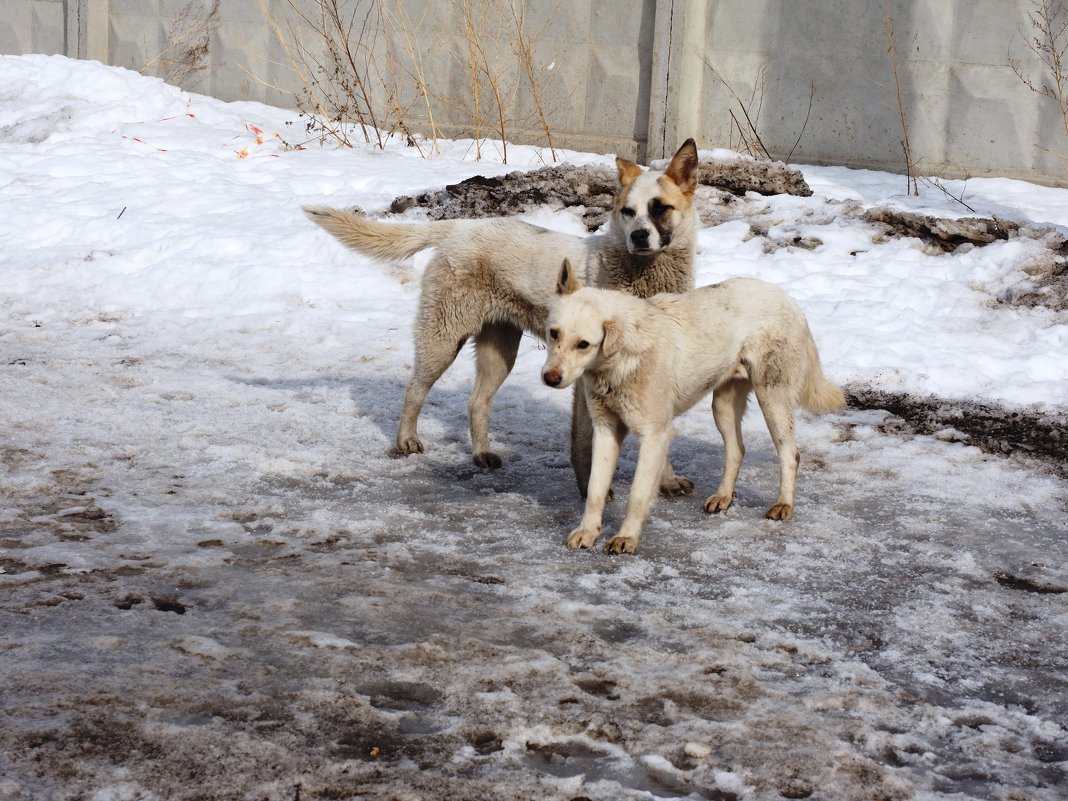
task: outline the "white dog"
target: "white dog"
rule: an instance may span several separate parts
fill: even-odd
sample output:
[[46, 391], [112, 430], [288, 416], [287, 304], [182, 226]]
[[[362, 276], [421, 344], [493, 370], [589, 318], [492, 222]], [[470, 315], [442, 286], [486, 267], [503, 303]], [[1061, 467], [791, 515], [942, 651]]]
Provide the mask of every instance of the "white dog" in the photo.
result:
[[780, 459], [780, 483], [777, 501], [765, 516], [782, 521], [792, 517], [799, 456], [795, 441], [795, 410], [799, 405], [817, 414], [843, 407], [843, 391], [823, 376], [816, 347], [801, 309], [776, 286], [754, 279], [734, 279], [681, 294], [661, 294], [645, 300], [613, 291], [583, 287], [565, 260], [547, 325], [548, 355], [541, 374], [545, 384], [563, 389], [583, 376], [594, 428], [592, 469], [583, 519], [566, 541], [567, 548], [590, 548], [599, 538], [604, 507], [622, 443], [628, 431], [635, 431], [640, 441], [638, 461], [623, 523], [604, 549], [610, 553], [634, 553], [656, 494], [656, 484], [674, 432], [672, 421], [711, 391], [714, 420], [725, 444], [725, 466], [719, 489], [703, 503], [707, 513], [728, 509], [744, 453], [740, 428], [749, 393], [754, 390]]
[[[542, 338], [562, 259], [569, 258], [587, 282], [645, 297], [662, 292], [682, 292], [693, 287], [696, 217], [692, 203], [698, 177], [698, 155], [692, 138], [683, 143], [664, 172], [646, 171], [633, 162], [617, 158], [619, 186], [609, 228], [606, 234], [582, 237], [558, 233], [511, 218], [395, 224], [374, 221], [352, 212], [318, 206], [304, 208], [308, 216], [350, 248], [373, 258], [396, 262], [432, 245], [438, 249], [424, 272], [419, 309], [415, 324], [415, 356], [412, 375], [406, 391], [396, 442], [399, 452], [407, 455], [424, 451], [416, 426], [425, 398], [469, 338], [475, 339], [476, 381], [468, 404], [473, 460], [479, 467], [499, 468], [501, 460], [491, 449], [488, 430], [494, 395], [513, 367], [523, 330]], [[589, 425], [583, 426], [584, 410], [579, 409], [571, 448], [580, 487], [584, 491], [589, 459]], [[665, 462], [665, 492], [683, 492], [689, 482], [675, 475]]]

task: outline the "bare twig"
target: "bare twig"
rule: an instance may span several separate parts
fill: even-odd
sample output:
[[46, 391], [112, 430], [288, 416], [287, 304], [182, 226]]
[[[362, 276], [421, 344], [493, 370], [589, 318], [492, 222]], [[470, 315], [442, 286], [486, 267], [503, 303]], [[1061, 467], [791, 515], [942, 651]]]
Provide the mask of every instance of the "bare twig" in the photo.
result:
[[[772, 158], [764, 144], [755, 123], [750, 115], [749, 110], [757, 93], [757, 87], [754, 87], [754, 96], [750, 98], [749, 104], [745, 103], [732, 87], [719, 73], [705, 57], [701, 55], [702, 61], [716, 79], [725, 87], [736, 103], [745, 120], [744, 129], [732, 109], [730, 113], [735, 128], [749, 155], [758, 156], [770, 160]], [[762, 71], [759, 85], [761, 89], [760, 93], [762, 106], [764, 72]], [[757, 114], [759, 118], [759, 105]]]
[[791, 148], [783, 162], [789, 164], [791, 158], [803, 136], [810, 118], [814, 98], [815, 86], [815, 82], [810, 82], [810, 96], [805, 119], [796, 139], [794, 144]]
[[[434, 114], [434, 107], [431, 99], [432, 95], [424, 68], [417, 40], [420, 25], [413, 22], [401, 0], [396, 0], [396, 12], [390, 12], [381, 1], [378, 5], [380, 12], [388, 23], [393, 39], [399, 39], [407, 56], [409, 65], [405, 72], [416, 86], [417, 102], [421, 100], [427, 116], [430, 142], [430, 155], [439, 155], [438, 142], [439, 134]], [[409, 129], [405, 121], [405, 110], [399, 99], [397, 68], [397, 61], [390, 46], [389, 51], [389, 67], [391, 79], [388, 89], [398, 126], [418, 149], [422, 155], [426, 155]]]
[[912, 188], [912, 194], [918, 196], [919, 192], [918, 180], [916, 176], [915, 165], [909, 134], [903, 94], [898, 71], [893, 21], [889, 12], [888, 0], [883, 0], [884, 24], [884, 30], [886, 38], [890, 63], [893, 75], [899, 114], [899, 119], [903, 135], [901, 143], [904, 151], [905, 162], [909, 184]]
[[[412, 5], [401, 0], [286, 0], [286, 14], [273, 15], [266, 0], [260, 6], [284, 55], [282, 62], [298, 78], [301, 89], [292, 94], [309, 133], [341, 146], [350, 146], [355, 125], [362, 133], [365, 142], [383, 148], [390, 133], [398, 132], [425, 157], [439, 154], [439, 104], [449, 97], [434, 87], [447, 85], [448, 75], [430, 75], [424, 63], [427, 40], [419, 34], [425, 16], [414, 20], [409, 11]], [[443, 41], [462, 67], [468, 83], [461, 97], [463, 113], [473, 135], [475, 155], [480, 160], [488, 132], [501, 141], [501, 155], [507, 163], [509, 135], [518, 124], [513, 111], [521, 80], [528, 82], [537, 117], [552, 155], [556, 157], [542, 92], [544, 84], [534, 66], [535, 35], [529, 31], [519, 0], [450, 0], [457, 32], [429, 31], [437, 47]], [[415, 109], [419, 108], [419, 127], [429, 128], [429, 142], [413, 133]]]
[[525, 16], [517, 10], [515, 0], [509, 0], [509, 8], [515, 28], [514, 50], [518, 56], [527, 76], [528, 84], [538, 117], [554, 162], [557, 158], [545, 110], [543, 105], [541, 92], [542, 86], [535, 74], [534, 63], [533, 43], [525, 28]]
[[963, 200], [966, 190], [966, 185], [962, 187], [961, 191], [959, 195], [954, 195], [938, 177], [921, 177], [920, 180], [926, 185], [938, 190], [943, 193], [946, 197], [962, 206], [972, 213], [976, 213], [976, 210]]
[[[1009, 57], [1009, 66], [1019, 79], [1032, 91], [1056, 102], [1066, 136], [1068, 136], [1068, 13], [1062, 0], [1033, 0], [1032, 5], [1034, 10], [1027, 13], [1032, 29], [1032, 34], [1030, 38], [1021, 33], [1028, 47], [1043, 67], [1044, 77], [1052, 82], [1052, 86], [1044, 83], [1036, 84], [1026, 73], [1019, 60]], [[1064, 155], [1049, 150], [1063, 159]]]
[[480, 60], [477, 41], [480, 34], [478, 16], [474, 0], [460, 0], [460, 16], [466, 49], [462, 62], [469, 80], [470, 97], [472, 105], [471, 117], [477, 160], [481, 160], [481, 127], [482, 123], [481, 100]]
[[151, 72], [168, 83], [177, 85], [190, 75], [206, 69], [212, 32], [218, 23], [218, 16], [221, 0], [206, 0], [209, 4], [206, 10], [198, 0], [189, 0], [171, 21], [168, 27], [163, 49], [140, 69], [141, 74]]

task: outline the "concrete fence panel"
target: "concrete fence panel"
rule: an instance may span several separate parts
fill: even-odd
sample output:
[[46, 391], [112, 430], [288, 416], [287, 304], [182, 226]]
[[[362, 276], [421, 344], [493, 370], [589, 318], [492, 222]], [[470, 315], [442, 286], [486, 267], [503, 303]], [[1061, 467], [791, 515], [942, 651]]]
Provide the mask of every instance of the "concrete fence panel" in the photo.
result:
[[[1040, 0], [339, 0], [343, 13], [367, 35], [358, 53], [368, 60], [370, 92], [378, 119], [387, 120], [399, 108], [409, 129], [428, 134], [427, 98], [440, 135], [492, 137], [502, 125], [510, 140], [545, 144], [543, 117], [557, 146], [616, 153], [641, 159], [669, 156], [683, 139], [693, 135], [702, 147], [762, 148], [775, 158], [904, 171], [906, 140], [918, 172], [937, 175], [1011, 175], [1059, 185], [1068, 180], [1068, 134], [1058, 102], [1031, 90], [1010, 63], [1039, 91], [1050, 85], [1052, 78], [1026, 43], [1036, 34], [1028, 15]], [[278, 105], [297, 106], [304, 84], [279, 38], [302, 41], [329, 72], [330, 65], [293, 11], [314, 12], [318, 0], [0, 0], [0, 53], [65, 53], [156, 74], [188, 89], [227, 99], [254, 99]], [[464, 54], [472, 43], [465, 35], [465, 7], [478, 21], [477, 43], [491, 67], [473, 75]], [[521, 20], [531, 55], [529, 74], [515, 39], [515, 20]], [[897, 77], [889, 55], [888, 22], [892, 26]], [[424, 97], [414, 64], [422, 69], [428, 91]], [[304, 78], [325, 79], [326, 74], [305, 71]], [[472, 122], [477, 93], [480, 124]]]

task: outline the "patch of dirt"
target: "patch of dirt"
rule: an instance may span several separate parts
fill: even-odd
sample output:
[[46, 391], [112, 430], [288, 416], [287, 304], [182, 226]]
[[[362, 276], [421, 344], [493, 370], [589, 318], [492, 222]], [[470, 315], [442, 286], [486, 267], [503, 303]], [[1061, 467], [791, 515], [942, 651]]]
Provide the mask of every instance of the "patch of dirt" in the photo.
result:
[[1058, 312], [1068, 311], [1068, 243], [1064, 243], [1044, 257], [1023, 268], [1029, 277], [1007, 290], [998, 300], [1001, 305], [1032, 307], [1042, 306]]
[[389, 212], [397, 215], [415, 207], [426, 209], [429, 219], [476, 218], [522, 214], [540, 207], [570, 208], [583, 207], [582, 219], [589, 231], [597, 230], [607, 220], [613, 205], [617, 183], [615, 174], [612, 170], [588, 167], [554, 166], [528, 172], [515, 172], [499, 177], [475, 176], [437, 191], [425, 193], [416, 197], [402, 196], [393, 200]]
[[998, 217], [941, 218], [884, 208], [874, 208], [861, 213], [861, 219], [876, 226], [881, 238], [898, 237], [915, 237], [924, 242], [931, 253], [949, 253], [964, 245], [981, 246], [994, 242], [1022, 238], [1040, 240], [1049, 250], [1048, 255], [1023, 268], [1029, 277], [1008, 290], [997, 301], [1003, 305], [1030, 307], [1044, 306], [1055, 311], [1068, 311], [1068, 239], [1052, 228], [1023, 225]]
[[[904, 237], [919, 238], [930, 253], [950, 253], [963, 246], [980, 246], [1016, 238], [1042, 240], [1049, 254], [1024, 268], [1029, 276], [997, 299], [1000, 304], [1027, 307], [1043, 306], [1056, 311], [1068, 311], [1068, 240], [1052, 228], [1038, 228], [995, 217], [944, 218], [887, 208], [861, 209], [854, 204], [831, 202], [805, 211], [789, 225], [767, 217], [768, 205], [746, 194], [812, 196], [812, 192], [800, 171], [782, 163], [739, 157], [735, 159], [701, 159], [700, 167], [701, 194], [697, 206], [702, 225], [710, 226], [737, 219], [750, 221], [753, 236], [765, 238], [765, 253], [784, 248], [817, 249], [823, 241], [797, 226], [830, 224], [846, 214], [876, 227], [875, 242]], [[559, 165], [526, 172], [518, 171], [497, 177], [475, 176], [432, 192], [395, 198], [389, 209], [390, 214], [402, 214], [414, 208], [422, 208], [429, 219], [468, 219], [525, 214], [539, 208], [575, 209], [590, 233], [602, 227], [611, 215], [617, 183], [615, 171], [605, 168]], [[663, 169], [668, 161], [654, 161], [651, 166]]]
[[995, 574], [995, 579], [1001, 586], [1020, 591], [1041, 594], [1062, 594], [1068, 592], [1068, 588], [1060, 585], [1003, 571]]
[[861, 217], [865, 222], [874, 224], [881, 230], [883, 238], [902, 237], [917, 237], [941, 252], [951, 252], [966, 243], [982, 245], [1001, 240], [1006, 240], [1019, 233], [1021, 227], [1012, 221], [996, 218], [971, 217], [954, 219], [929, 216], [885, 208], [872, 208], [863, 213]]
[[[801, 171], [782, 162], [753, 159], [742, 155], [732, 158], [702, 158], [699, 162], [699, 184], [724, 190], [736, 195], [743, 195], [749, 192], [765, 195], [788, 194], [807, 198], [813, 194]], [[667, 168], [669, 160], [653, 161], [650, 166], [659, 169]]]
[[986, 452], [1006, 455], [1022, 453], [1051, 462], [1061, 473], [1068, 474], [1068, 420], [1064, 415], [1040, 410], [1012, 409], [989, 403], [916, 397], [851, 386], [846, 391], [848, 405], [853, 408], [886, 410], [894, 416], [885, 427], [892, 433], [913, 432], [974, 445]]
[[[437, 191], [415, 196], [400, 196], [392, 201], [389, 212], [397, 215], [416, 207], [425, 209], [430, 219], [476, 218], [522, 214], [544, 206], [559, 208], [583, 208], [582, 219], [588, 231], [595, 231], [606, 222], [612, 210], [617, 184], [616, 171], [606, 168], [559, 165], [526, 172], [518, 171], [497, 177], [475, 176]], [[812, 192], [799, 171], [781, 163], [739, 159], [704, 159], [700, 162], [699, 183], [736, 195], [754, 192], [764, 195], [787, 194], [810, 196]], [[664, 168], [668, 162], [653, 162], [653, 167]]]

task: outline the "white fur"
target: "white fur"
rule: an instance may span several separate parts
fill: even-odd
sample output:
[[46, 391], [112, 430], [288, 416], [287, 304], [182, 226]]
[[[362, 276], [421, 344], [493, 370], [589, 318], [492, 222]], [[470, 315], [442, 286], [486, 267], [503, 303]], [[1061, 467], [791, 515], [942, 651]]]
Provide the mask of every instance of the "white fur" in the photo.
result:
[[772, 519], [792, 518], [799, 457], [795, 440], [795, 411], [799, 404], [815, 414], [839, 408], [845, 403], [841, 389], [823, 377], [815, 344], [802, 311], [776, 286], [753, 279], [734, 279], [681, 294], [661, 294], [646, 300], [595, 288], [583, 288], [565, 263], [547, 326], [548, 355], [541, 375], [547, 385], [563, 388], [582, 378], [594, 425], [592, 469], [583, 519], [567, 540], [567, 548], [590, 548], [599, 537], [604, 507], [622, 443], [629, 430], [640, 438], [639, 458], [624, 519], [617, 535], [608, 540], [605, 550], [611, 553], [634, 553], [654, 500], [657, 483], [674, 432], [672, 421], [712, 391], [714, 418], [725, 444], [725, 467], [718, 490], [703, 504], [706, 512], [724, 511], [731, 503], [744, 452], [740, 425], [750, 391], [754, 390], [780, 459], [780, 483], [777, 501], [765, 515]]
[[[693, 286], [695, 219], [691, 201], [697, 178], [697, 150], [692, 140], [686, 141], [664, 172], [644, 171], [632, 162], [617, 158], [620, 185], [608, 233], [583, 238], [559, 233], [510, 218], [444, 221], [413, 224], [386, 224], [350, 212], [324, 207], [305, 207], [308, 216], [352, 249], [381, 260], [401, 260], [433, 245], [437, 250], [424, 272], [419, 310], [415, 325], [415, 357], [412, 377], [407, 388], [396, 441], [399, 452], [406, 455], [424, 451], [417, 433], [417, 420], [427, 394], [469, 338], [475, 339], [476, 379], [468, 407], [474, 462], [483, 467], [498, 467], [502, 460], [491, 450], [488, 433], [490, 412], [496, 392], [513, 367], [523, 330], [542, 337], [562, 260], [568, 258], [588, 282], [646, 296], [665, 291], [683, 291]], [[661, 229], [670, 231], [670, 235], [651, 237], [648, 249], [638, 248], [632, 239], [633, 220], [649, 219], [654, 198], [660, 211]], [[581, 489], [586, 488], [581, 463], [590, 451], [589, 437], [583, 441], [582, 413], [579, 408], [572, 450]], [[622, 207], [635, 211], [632, 219], [620, 215]]]

